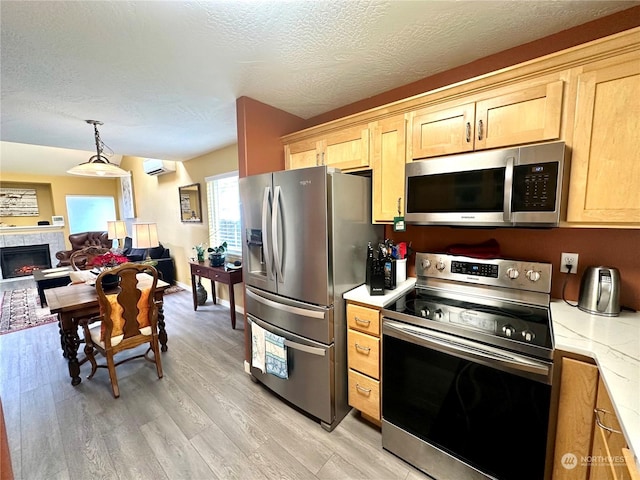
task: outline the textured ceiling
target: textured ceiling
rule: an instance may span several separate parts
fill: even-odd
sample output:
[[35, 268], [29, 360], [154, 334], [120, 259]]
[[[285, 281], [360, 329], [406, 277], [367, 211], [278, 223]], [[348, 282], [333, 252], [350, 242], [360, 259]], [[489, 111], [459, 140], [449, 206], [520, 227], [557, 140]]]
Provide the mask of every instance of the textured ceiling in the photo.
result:
[[[92, 128], [83, 121], [92, 118], [105, 122], [100, 129], [102, 139], [116, 154], [177, 160], [193, 158], [236, 141], [235, 98], [245, 95], [304, 118], [310, 117], [500, 51], [638, 5], [638, 1], [535, 1], [439, 1], [425, 0], [403, 1], [346, 0], [304, 1], [140, 1], [0, 1], [1, 58], [0, 141], [90, 151], [94, 148]], [[0, 142], [0, 165], [3, 171], [30, 171], [28, 158]], [[65, 169], [63, 161], [49, 161], [43, 174]]]

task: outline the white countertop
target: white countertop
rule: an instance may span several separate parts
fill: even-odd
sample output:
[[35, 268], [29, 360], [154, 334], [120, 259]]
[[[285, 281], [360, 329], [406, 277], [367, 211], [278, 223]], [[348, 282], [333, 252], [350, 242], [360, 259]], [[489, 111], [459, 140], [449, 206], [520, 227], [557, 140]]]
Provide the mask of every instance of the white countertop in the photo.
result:
[[416, 281], [416, 277], [409, 277], [407, 280], [396, 286], [395, 290], [386, 290], [384, 295], [371, 296], [369, 293], [368, 287], [364, 284], [343, 294], [343, 299], [381, 308], [388, 305], [404, 294], [413, 289]]
[[606, 386], [627, 441], [637, 460], [640, 455], [640, 313], [623, 312], [617, 317], [607, 317], [588, 314], [568, 305], [563, 300], [551, 300], [551, 311], [556, 349], [590, 356], [596, 361], [601, 375]]

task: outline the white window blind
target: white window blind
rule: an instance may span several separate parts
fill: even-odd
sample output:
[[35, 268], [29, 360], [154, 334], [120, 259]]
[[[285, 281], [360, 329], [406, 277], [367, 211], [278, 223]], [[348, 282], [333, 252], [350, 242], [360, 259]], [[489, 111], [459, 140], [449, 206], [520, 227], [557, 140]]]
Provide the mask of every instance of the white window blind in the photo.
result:
[[209, 246], [217, 246], [226, 241], [228, 253], [240, 256], [242, 251], [240, 217], [240, 205], [238, 183], [238, 172], [232, 172], [206, 178], [207, 192], [207, 199], [209, 214]]

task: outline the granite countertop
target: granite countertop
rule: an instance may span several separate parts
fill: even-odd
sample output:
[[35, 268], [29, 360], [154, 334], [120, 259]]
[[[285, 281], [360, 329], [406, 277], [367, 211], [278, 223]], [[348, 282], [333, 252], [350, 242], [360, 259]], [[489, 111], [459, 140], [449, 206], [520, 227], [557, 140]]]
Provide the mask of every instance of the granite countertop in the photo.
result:
[[640, 313], [623, 311], [618, 317], [607, 317], [587, 314], [559, 299], [551, 301], [551, 311], [556, 349], [590, 356], [595, 360], [611, 399], [629, 447], [633, 451], [637, 464], [640, 453]]

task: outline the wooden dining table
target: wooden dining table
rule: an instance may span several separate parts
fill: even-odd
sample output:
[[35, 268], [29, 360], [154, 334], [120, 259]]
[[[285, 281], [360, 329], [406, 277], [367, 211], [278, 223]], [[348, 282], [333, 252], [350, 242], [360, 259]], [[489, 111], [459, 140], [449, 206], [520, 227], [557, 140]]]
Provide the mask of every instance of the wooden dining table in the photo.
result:
[[[78, 328], [82, 321], [87, 321], [92, 318], [98, 316], [100, 312], [97, 293], [94, 285], [84, 284], [75, 284], [66, 286], [51, 288], [44, 291], [47, 303], [52, 314], [58, 315], [61, 344], [63, 355], [68, 360], [68, 367], [72, 385], [75, 386], [81, 383], [80, 372], [80, 362], [77, 355], [79, 346], [81, 342], [78, 332]], [[158, 309], [158, 336], [162, 352], [167, 352], [167, 336], [163, 311], [163, 298], [164, 292], [170, 285], [162, 280], [158, 280], [154, 296]], [[152, 277], [144, 273], [138, 274], [140, 287], [151, 286]]]

